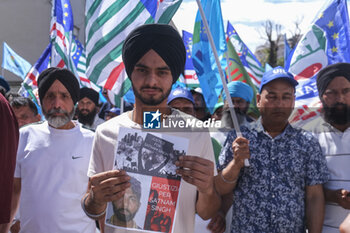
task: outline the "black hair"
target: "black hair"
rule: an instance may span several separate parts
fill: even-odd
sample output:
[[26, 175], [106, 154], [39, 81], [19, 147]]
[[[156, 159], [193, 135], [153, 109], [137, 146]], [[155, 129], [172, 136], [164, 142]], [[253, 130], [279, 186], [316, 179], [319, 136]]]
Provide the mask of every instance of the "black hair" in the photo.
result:
[[35, 104], [31, 99], [25, 97], [19, 96], [21, 97], [15, 97], [11, 99], [9, 103], [10, 103], [11, 107], [16, 108], [25, 107], [23, 106], [28, 106], [34, 114], [35, 115], [39, 114], [38, 113], [38, 110]]

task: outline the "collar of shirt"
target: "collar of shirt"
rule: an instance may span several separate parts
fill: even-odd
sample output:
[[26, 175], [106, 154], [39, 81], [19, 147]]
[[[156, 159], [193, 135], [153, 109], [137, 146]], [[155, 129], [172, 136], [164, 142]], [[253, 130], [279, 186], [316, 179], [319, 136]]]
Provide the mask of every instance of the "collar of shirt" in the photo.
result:
[[[251, 128], [250, 128], [254, 133], [256, 137], [258, 133], [263, 133], [268, 136], [268, 137], [272, 139], [272, 138], [265, 130], [261, 122], [261, 117], [259, 117], [259, 119], [251, 124]], [[283, 132], [274, 138], [275, 139], [281, 138], [287, 136], [287, 137], [293, 135], [294, 133], [294, 128], [288, 123]]]

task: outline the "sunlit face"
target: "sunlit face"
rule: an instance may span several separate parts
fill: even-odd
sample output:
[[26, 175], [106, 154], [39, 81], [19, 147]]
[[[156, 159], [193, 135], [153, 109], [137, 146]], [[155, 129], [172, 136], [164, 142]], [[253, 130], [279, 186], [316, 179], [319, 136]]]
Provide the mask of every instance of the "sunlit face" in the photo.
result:
[[195, 116], [194, 105], [192, 102], [187, 99], [183, 98], [177, 98], [173, 100], [168, 104], [168, 105], [172, 107], [190, 115]]
[[140, 202], [136, 194], [134, 194], [131, 188], [127, 188], [125, 192], [124, 197], [112, 202], [115, 216], [121, 221], [123, 222], [127, 222], [132, 221], [138, 210], [140, 206]]
[[170, 68], [165, 62], [154, 50], [150, 50], [137, 62], [132, 73], [131, 78], [134, 92], [136, 99], [136, 104], [139, 100], [142, 104], [151, 106], [162, 105], [166, 106], [167, 98], [171, 90], [172, 83], [173, 79]]
[[63, 84], [59, 80], [55, 80], [44, 96], [42, 102], [42, 107], [43, 113], [49, 124], [50, 125], [55, 128], [60, 128], [64, 126], [70, 122], [73, 117], [74, 113], [74, 106], [73, 101], [70, 94]]
[[93, 101], [86, 97], [85, 97], [78, 101], [77, 109], [78, 107], [79, 113], [81, 113], [83, 115], [87, 115], [92, 112], [93, 112], [96, 107], [95, 103]]
[[30, 108], [29, 106], [22, 106], [18, 107], [13, 107], [13, 111], [17, 119], [19, 126], [20, 127], [24, 126], [24, 125], [40, 121], [41, 118], [39, 114], [35, 114]]
[[257, 95], [257, 106], [261, 114], [263, 121], [275, 124], [282, 124], [282, 125], [286, 124], [291, 113], [294, 107], [295, 97], [295, 90], [293, 86], [288, 82], [284, 80], [280, 79], [275, 79], [277, 80], [272, 81], [264, 86], [261, 93]]
[[350, 82], [346, 78], [342, 76], [338, 76], [333, 79], [329, 84], [321, 97], [321, 99], [325, 113], [326, 120], [331, 123], [342, 124], [347, 124], [350, 120]]

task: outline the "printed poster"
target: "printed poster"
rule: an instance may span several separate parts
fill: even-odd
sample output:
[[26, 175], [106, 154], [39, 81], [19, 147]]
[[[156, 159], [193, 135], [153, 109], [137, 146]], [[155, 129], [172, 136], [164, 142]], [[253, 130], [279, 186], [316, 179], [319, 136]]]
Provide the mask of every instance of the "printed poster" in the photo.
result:
[[142, 232], [162, 232], [171, 233], [173, 230], [173, 224], [175, 218], [181, 180], [181, 177], [176, 174], [176, 170], [175, 161], [177, 161], [179, 156], [187, 154], [189, 139], [163, 134], [153, 133], [127, 128], [120, 128], [119, 131], [115, 157], [115, 169], [122, 169], [126, 171], [131, 178], [130, 182], [131, 187], [127, 189], [123, 198], [117, 201], [108, 203], [106, 218], [106, 225], [116, 228], [130, 229]]

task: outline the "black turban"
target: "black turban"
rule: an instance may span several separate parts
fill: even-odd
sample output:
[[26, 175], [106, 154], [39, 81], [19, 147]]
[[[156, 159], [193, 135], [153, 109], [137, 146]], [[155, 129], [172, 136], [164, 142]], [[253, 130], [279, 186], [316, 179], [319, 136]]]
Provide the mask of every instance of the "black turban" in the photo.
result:
[[79, 100], [84, 99], [82, 98], [86, 97], [92, 101], [96, 105], [98, 105], [99, 95], [99, 93], [92, 89], [90, 88], [84, 87], [80, 89], [80, 95]]
[[63, 69], [55, 67], [51, 67], [41, 72], [38, 78], [38, 88], [39, 96], [41, 103], [42, 103], [44, 96], [55, 80], [58, 80], [63, 84], [70, 94], [73, 102], [74, 104], [78, 101], [79, 97], [79, 89], [80, 91], [79, 83], [77, 79], [73, 73], [67, 69]]
[[317, 76], [317, 86], [319, 94], [319, 97], [321, 97], [329, 84], [334, 78], [338, 76], [342, 76], [345, 77], [350, 83], [350, 63], [336, 63], [326, 67], [319, 72]]
[[130, 79], [131, 75], [136, 64], [149, 50], [153, 49], [165, 62], [170, 68], [173, 79], [173, 83], [175, 83], [181, 73], [183, 73], [186, 59], [186, 51], [181, 37], [177, 31], [171, 26], [164, 24], [148, 24], [135, 28], [127, 37], [123, 45], [122, 54], [123, 61], [125, 65], [126, 73]]

